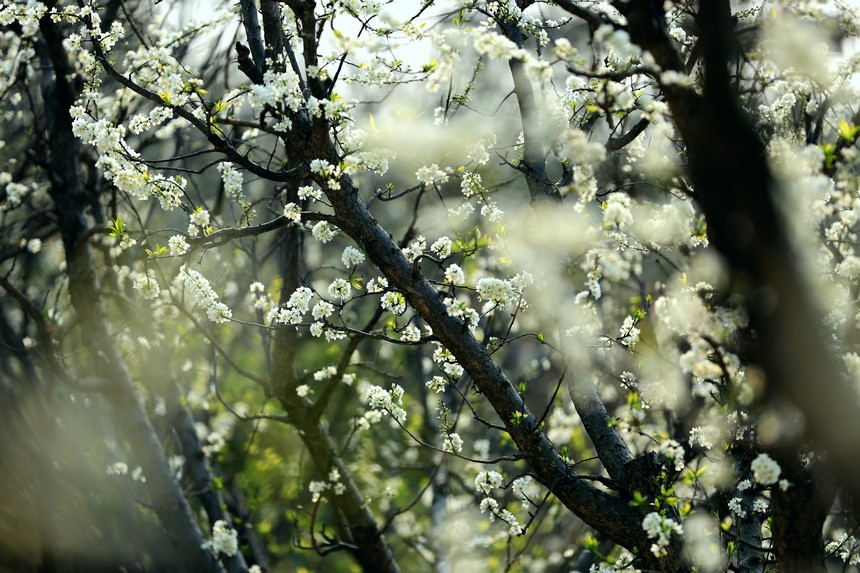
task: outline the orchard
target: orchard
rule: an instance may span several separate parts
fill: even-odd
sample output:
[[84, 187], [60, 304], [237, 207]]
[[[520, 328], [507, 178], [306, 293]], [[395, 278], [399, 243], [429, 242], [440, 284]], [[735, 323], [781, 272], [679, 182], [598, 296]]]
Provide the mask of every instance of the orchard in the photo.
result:
[[2, 1], [0, 24], [0, 570], [30, 572], [398, 572], [856, 571], [860, 561], [860, 106], [860, 7], [849, 1], [232, 0], [224, 3], [171, 0]]

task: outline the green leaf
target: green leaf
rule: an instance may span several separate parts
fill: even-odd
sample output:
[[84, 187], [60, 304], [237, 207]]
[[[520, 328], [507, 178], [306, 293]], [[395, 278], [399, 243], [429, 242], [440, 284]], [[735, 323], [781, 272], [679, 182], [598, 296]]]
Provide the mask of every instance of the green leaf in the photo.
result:
[[125, 227], [121, 216], [118, 216], [115, 220], [112, 225], [108, 225], [107, 229], [110, 231], [110, 236], [116, 239], [120, 239], [125, 235], [126, 231], [126, 227]]
[[736, 549], [736, 545], [734, 541], [728, 540], [730, 541], [727, 541], [726, 551], [728, 555], [730, 555], [734, 554]]
[[697, 470], [693, 470], [691, 469], [686, 472], [684, 476], [684, 483], [693, 483], [697, 481], [705, 472], [707, 466], [703, 466]]
[[844, 119], [840, 119], [839, 124], [838, 130], [840, 137], [847, 141], [853, 141], [860, 130], [860, 126], [856, 126], [848, 122]]
[[466, 13], [465, 9], [461, 9], [455, 17], [453, 18], [452, 22], [455, 26], [459, 26], [465, 23], [470, 22], [470, 18], [466, 17]]
[[643, 495], [639, 490], [633, 492], [633, 495], [630, 504], [635, 507], [640, 507], [648, 504], [649, 502], [647, 497]]
[[153, 250], [145, 249], [146, 255], [147, 253], [148, 258], [153, 258], [161, 256], [167, 255], [169, 251], [166, 246], [161, 246], [156, 243], [156, 248]]

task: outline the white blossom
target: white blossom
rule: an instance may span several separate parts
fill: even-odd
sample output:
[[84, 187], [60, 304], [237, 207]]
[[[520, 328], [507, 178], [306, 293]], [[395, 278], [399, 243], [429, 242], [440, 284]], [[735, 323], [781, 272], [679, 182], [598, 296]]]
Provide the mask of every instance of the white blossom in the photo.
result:
[[860, 565], [860, 542], [852, 535], [850, 535], [842, 530], [835, 535], [834, 540], [827, 543], [825, 549], [826, 553], [831, 554], [835, 553], [843, 562], [849, 565]]
[[447, 172], [434, 163], [431, 165], [422, 167], [416, 171], [415, 177], [420, 183], [429, 184], [436, 182], [443, 184], [447, 182], [449, 177]]
[[401, 250], [409, 262], [413, 262], [420, 256], [421, 256], [426, 248], [426, 239], [422, 236], [420, 236], [415, 239], [406, 247]]
[[463, 271], [459, 265], [455, 264], [451, 264], [446, 268], [445, 273], [445, 282], [455, 285], [462, 285], [465, 281], [465, 275]]
[[669, 460], [673, 462], [674, 468], [676, 471], [680, 471], [685, 467], [684, 449], [677, 441], [669, 439], [661, 443], [658, 451]]
[[426, 387], [433, 391], [437, 393], [443, 392], [448, 386], [448, 382], [446, 378], [437, 375], [430, 380], [425, 383]]
[[299, 223], [301, 220], [301, 208], [297, 204], [290, 202], [285, 205], [283, 210], [283, 214], [286, 219], [295, 223]]
[[480, 492], [487, 495], [494, 489], [501, 488], [504, 482], [503, 476], [499, 473], [494, 471], [481, 471], [476, 477], [474, 482], [476, 491]]
[[404, 391], [402, 387], [396, 384], [392, 384], [390, 390], [385, 390], [379, 386], [372, 386], [368, 388], [365, 394], [364, 399], [373, 410], [382, 411], [390, 415], [396, 420], [402, 424], [406, 418], [406, 412], [403, 408], [403, 401]]
[[226, 521], [222, 520], [217, 520], [213, 526], [212, 531], [212, 538], [208, 546], [215, 555], [222, 553], [228, 556], [235, 556], [238, 552], [238, 532], [230, 527]]
[[116, 476], [121, 475], [126, 475], [128, 472], [128, 465], [123, 462], [115, 462], [107, 467], [107, 474]]
[[311, 481], [309, 484], [309, 490], [312, 495], [312, 501], [315, 503], [319, 501], [322, 495], [329, 487], [329, 483], [324, 481]]
[[683, 535], [683, 529], [681, 525], [670, 518], [662, 516], [656, 512], [651, 512], [643, 518], [642, 527], [650, 539], [655, 539], [655, 543], [650, 547], [651, 551], [655, 556], [659, 557], [666, 554], [666, 548], [671, 542], [671, 534]]
[[334, 236], [334, 231], [326, 221], [320, 221], [314, 225], [312, 229], [312, 234], [315, 239], [322, 243], [328, 243]]
[[321, 190], [312, 186], [302, 186], [298, 188], [298, 195], [299, 199], [305, 199], [310, 198], [315, 200], [319, 200], [322, 198], [322, 194]]
[[747, 517], [747, 511], [743, 507], [743, 500], [738, 497], [734, 497], [729, 501], [727, 505], [730, 510], [741, 519]]
[[381, 307], [386, 310], [388, 310], [397, 315], [402, 315], [406, 309], [406, 301], [404, 296], [398, 292], [390, 291], [381, 296]]
[[350, 297], [351, 291], [351, 286], [349, 281], [341, 278], [337, 278], [329, 285], [328, 290], [329, 295], [335, 298], [339, 298], [341, 300], [345, 300]]
[[219, 301], [219, 297], [208, 281], [203, 275], [196, 271], [187, 269], [185, 264], [180, 269], [178, 280], [182, 282], [186, 290], [196, 302], [198, 306], [206, 312], [210, 321], [221, 323], [229, 321], [233, 314], [226, 305]]
[[151, 300], [157, 298], [160, 293], [160, 287], [152, 271], [147, 271], [147, 274], [137, 274], [133, 281], [132, 287], [138, 291], [143, 298], [147, 300]]
[[445, 236], [446, 237], [442, 237], [432, 244], [430, 248], [440, 259], [444, 259], [450, 256], [453, 243], [449, 237]]
[[190, 246], [184, 237], [180, 235], [173, 235], [168, 240], [168, 245], [170, 256], [180, 256], [186, 254], [190, 250]]
[[476, 288], [481, 299], [489, 301], [506, 308], [512, 301], [515, 294], [515, 290], [509, 281], [489, 277], [480, 279], [476, 284]]
[[463, 445], [463, 441], [458, 433], [451, 433], [445, 435], [441, 449], [446, 452], [451, 453], [458, 453], [462, 452]]
[[359, 250], [351, 246], [347, 246], [343, 251], [341, 259], [345, 267], [350, 268], [354, 267], [365, 261], [365, 255]]
[[763, 485], [771, 485], [777, 483], [781, 470], [779, 464], [768, 455], [764, 453], [760, 453], [753, 461], [750, 467], [753, 472], [753, 476], [756, 482]]
[[413, 342], [418, 342], [421, 337], [421, 331], [416, 327], [412, 325], [407, 325], [403, 330], [401, 337], [404, 341]]
[[370, 280], [367, 285], [367, 292], [372, 294], [381, 292], [388, 288], [388, 280], [384, 277], [376, 277]]

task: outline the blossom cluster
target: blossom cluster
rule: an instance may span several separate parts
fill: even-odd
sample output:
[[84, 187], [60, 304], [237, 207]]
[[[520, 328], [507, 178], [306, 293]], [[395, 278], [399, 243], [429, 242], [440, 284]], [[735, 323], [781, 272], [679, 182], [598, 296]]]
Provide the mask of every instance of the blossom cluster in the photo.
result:
[[123, 125], [116, 126], [106, 119], [91, 120], [83, 106], [74, 106], [69, 110], [73, 120], [72, 126], [74, 134], [86, 144], [94, 146], [99, 154], [97, 165], [108, 179], [120, 190], [139, 200], [144, 200], [150, 197], [156, 198], [163, 209], [169, 211], [181, 205], [187, 182], [184, 177], [177, 175], [168, 178], [159, 173], [152, 175], [145, 164], [140, 161], [139, 155], [125, 140], [126, 129]]
[[679, 536], [683, 535], [683, 529], [681, 525], [672, 519], [667, 517], [662, 516], [657, 512], [651, 512], [645, 516], [642, 523], [642, 527], [650, 539], [656, 539], [650, 549], [653, 554], [658, 557], [667, 553], [666, 548], [671, 544], [671, 536], [674, 534]]
[[131, 274], [133, 288], [140, 293], [140, 294], [144, 299], [149, 300], [156, 299], [160, 293], [160, 287], [156, 279], [153, 271], [149, 270], [145, 274], [135, 272]]
[[453, 379], [457, 379], [463, 375], [464, 371], [463, 367], [458, 362], [451, 352], [440, 343], [436, 342], [436, 348], [433, 354], [433, 360], [443, 371], [447, 376]]
[[365, 393], [364, 399], [373, 410], [384, 412], [392, 416], [393, 419], [400, 423], [405, 422], [407, 413], [403, 407], [403, 403], [404, 389], [397, 384], [392, 384], [390, 390], [386, 390], [376, 385], [370, 386]]
[[343, 482], [339, 468], [334, 467], [329, 471], [328, 480], [314, 480], [309, 483], [309, 490], [312, 495], [312, 502], [316, 503], [320, 500], [323, 493], [330, 490], [335, 495], [342, 495], [346, 490], [346, 486]]
[[771, 485], [778, 482], [781, 471], [779, 464], [768, 455], [764, 453], [760, 453], [751, 464], [751, 468], [755, 481], [763, 485]]
[[243, 183], [244, 179], [242, 173], [229, 163], [223, 162], [218, 164], [218, 171], [220, 172], [225, 194], [239, 207], [243, 217], [246, 221], [251, 221], [254, 217], [251, 204], [247, 199], [243, 191]]
[[300, 287], [290, 295], [285, 307], [279, 306], [272, 307], [268, 312], [266, 318], [268, 323], [273, 325], [284, 324], [296, 324], [301, 322], [304, 316], [309, 310], [311, 301], [314, 295], [313, 291], [307, 287]]
[[493, 471], [483, 471], [478, 474], [475, 479], [475, 489], [484, 496], [479, 506], [481, 513], [487, 512], [491, 523], [495, 521], [496, 518], [508, 525], [508, 534], [511, 536], [518, 536], [523, 534], [525, 530], [514, 515], [509, 510], [499, 507], [498, 501], [491, 496], [493, 490], [504, 487], [504, 481], [503, 477], [500, 473]]
[[223, 303], [219, 301], [219, 297], [208, 281], [199, 271], [189, 270], [185, 264], [181, 266], [177, 279], [183, 285], [185, 289], [192, 297], [200, 308], [206, 312], [209, 319], [214, 322], [221, 323], [228, 322], [232, 316], [231, 310]]
[[204, 548], [210, 549], [214, 555], [222, 554], [229, 556], [233, 556], [237, 554], [239, 550], [238, 541], [238, 533], [235, 529], [231, 528], [225, 520], [218, 520], [213, 524], [211, 540], [204, 544]]

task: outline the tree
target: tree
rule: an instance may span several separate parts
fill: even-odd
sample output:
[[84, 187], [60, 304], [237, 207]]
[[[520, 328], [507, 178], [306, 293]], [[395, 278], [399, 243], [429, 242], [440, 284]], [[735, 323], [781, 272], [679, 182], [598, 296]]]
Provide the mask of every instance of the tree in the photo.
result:
[[0, 272], [3, 391], [3, 565], [12, 570], [407, 570], [678, 571], [817, 570], [860, 563], [855, 501], [860, 496], [857, 324], [858, 126], [850, 44], [860, 23], [850, 6], [824, 2], [520, 2], [239, 0], [234, 10], [166, 2], [30, 2], [3, 3], [3, 117]]

